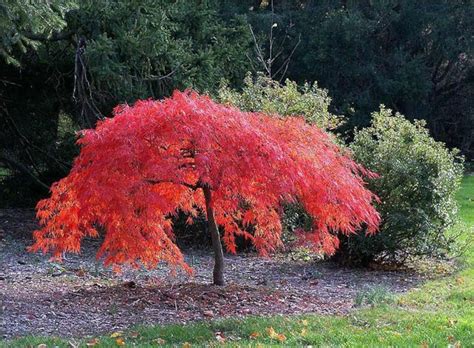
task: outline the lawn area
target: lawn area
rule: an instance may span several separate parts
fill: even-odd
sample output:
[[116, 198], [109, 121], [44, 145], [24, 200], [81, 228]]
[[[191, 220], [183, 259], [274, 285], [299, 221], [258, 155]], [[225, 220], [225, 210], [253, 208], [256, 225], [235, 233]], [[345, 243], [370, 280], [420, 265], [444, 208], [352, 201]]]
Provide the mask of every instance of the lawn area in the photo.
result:
[[[467, 347], [474, 347], [474, 251], [472, 245], [463, 256], [463, 268], [456, 274], [430, 281], [400, 297], [385, 296], [373, 306], [357, 310], [346, 316], [333, 316], [311, 315], [292, 317], [249, 318], [241, 320], [235, 319], [204, 322], [188, 325], [176, 325], [149, 327], [140, 327], [124, 332], [111, 333], [107, 336], [74, 340], [64, 340], [57, 338], [27, 337], [7, 342], [0, 343], [2, 347], [36, 346], [40, 345], [66, 347], [84, 346], [111, 347], [122, 345], [129, 346], [148, 346], [153, 345], [186, 346], [216, 345], [243, 346], [275, 345], [281, 343], [286, 345], [341, 346], [359, 347], [403, 346], [440, 347], [454, 346]], [[460, 214], [466, 237], [472, 232], [474, 225], [474, 176], [466, 176], [458, 196], [461, 209]]]

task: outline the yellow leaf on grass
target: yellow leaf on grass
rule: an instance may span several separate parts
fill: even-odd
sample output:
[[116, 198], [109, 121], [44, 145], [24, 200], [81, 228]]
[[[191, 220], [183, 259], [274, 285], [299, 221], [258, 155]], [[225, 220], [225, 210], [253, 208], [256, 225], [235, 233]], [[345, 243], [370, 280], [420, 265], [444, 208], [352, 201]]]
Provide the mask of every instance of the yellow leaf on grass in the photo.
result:
[[300, 333], [300, 335], [304, 337], [305, 336], [307, 335], [307, 329], [305, 328], [303, 328]]
[[115, 332], [113, 332], [110, 336], [111, 338], [115, 338], [119, 337], [123, 335], [123, 333], [119, 331]]
[[307, 326], [308, 326], [308, 320], [304, 319], [301, 321], [302, 325]]
[[273, 327], [269, 327], [265, 329], [267, 330], [266, 331], [270, 338], [276, 338], [277, 334]]
[[117, 338], [116, 340], [116, 344], [120, 346], [124, 346], [125, 344], [125, 340], [124, 342], [123, 338]]
[[270, 327], [266, 329], [266, 330], [270, 338], [273, 339], [280, 341], [278, 342], [283, 342], [286, 340], [286, 336], [284, 334], [280, 334], [275, 331], [273, 327]]
[[182, 348], [190, 348], [191, 346], [192, 345], [188, 342], [184, 342], [186, 343], [183, 343]]

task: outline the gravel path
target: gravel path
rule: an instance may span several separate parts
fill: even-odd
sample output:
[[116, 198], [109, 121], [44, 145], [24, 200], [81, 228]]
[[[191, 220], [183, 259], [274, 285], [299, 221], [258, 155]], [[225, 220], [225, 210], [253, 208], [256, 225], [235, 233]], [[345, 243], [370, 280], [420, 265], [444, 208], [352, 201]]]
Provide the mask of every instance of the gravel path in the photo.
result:
[[67, 255], [67, 259], [61, 264], [49, 262], [46, 256], [26, 253], [25, 248], [32, 243], [31, 233], [36, 227], [33, 210], [8, 209], [0, 211], [0, 337], [8, 338], [30, 334], [69, 336], [73, 337], [93, 335], [124, 329], [136, 324], [181, 323], [198, 320], [233, 316], [312, 313], [331, 314], [345, 314], [353, 309], [355, 295], [364, 289], [376, 286], [382, 286], [393, 292], [403, 292], [414, 286], [421, 280], [418, 276], [405, 272], [388, 272], [363, 269], [346, 269], [327, 262], [307, 262], [291, 260], [287, 257], [259, 258], [252, 254], [245, 254], [241, 256], [226, 256], [226, 277], [228, 285], [224, 287], [210, 286], [213, 260], [209, 252], [190, 250], [185, 252], [188, 263], [195, 269], [195, 276], [190, 278], [182, 273], [172, 277], [165, 267], [151, 271], [137, 270], [126, 270], [118, 275], [102, 267], [94, 257], [99, 242], [95, 240], [85, 240], [82, 255]]

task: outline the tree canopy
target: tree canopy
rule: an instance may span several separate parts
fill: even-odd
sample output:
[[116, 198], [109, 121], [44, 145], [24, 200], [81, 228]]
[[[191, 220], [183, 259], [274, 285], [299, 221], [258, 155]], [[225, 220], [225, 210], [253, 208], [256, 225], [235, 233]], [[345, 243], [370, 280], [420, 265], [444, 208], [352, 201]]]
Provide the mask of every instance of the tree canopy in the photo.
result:
[[81, 150], [69, 175], [53, 185], [51, 197], [38, 203], [38, 217], [42, 226], [34, 235], [36, 241], [31, 250], [51, 251], [59, 259], [63, 252], [79, 252], [81, 240], [87, 236], [97, 237], [101, 225], [105, 230], [105, 238], [98, 253], [109, 264], [130, 264], [136, 266], [154, 267], [161, 261], [188, 269], [180, 251], [173, 241], [172, 216], [183, 210], [189, 215], [189, 223], [203, 211], [207, 211], [208, 220], [224, 228], [222, 239], [228, 251], [236, 253], [235, 238], [240, 235], [251, 241], [259, 253], [265, 255], [279, 246], [281, 233], [280, 215], [283, 202], [300, 201], [313, 220], [312, 230], [300, 232], [300, 240], [320, 252], [332, 254], [338, 246], [338, 233], [351, 234], [365, 226], [370, 234], [376, 231], [380, 217], [372, 205], [375, 196], [364, 186], [364, 178], [374, 175], [356, 163], [334, 143], [333, 138], [317, 127], [308, 124], [301, 118], [288, 117], [284, 118], [271, 117], [261, 113], [243, 112], [235, 108], [217, 104], [208, 97], [189, 92], [175, 91], [172, 97], [159, 101], [139, 101], [133, 106], [122, 105], [115, 108], [115, 116], [100, 122], [96, 128], [83, 131], [79, 141]]

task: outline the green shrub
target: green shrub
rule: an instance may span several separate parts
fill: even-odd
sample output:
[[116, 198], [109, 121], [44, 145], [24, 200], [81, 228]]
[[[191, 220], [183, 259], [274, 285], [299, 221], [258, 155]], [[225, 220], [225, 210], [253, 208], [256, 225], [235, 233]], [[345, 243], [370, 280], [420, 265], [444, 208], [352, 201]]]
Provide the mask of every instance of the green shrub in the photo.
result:
[[379, 112], [373, 113], [371, 126], [357, 132], [351, 146], [356, 160], [370, 170], [378, 173], [380, 177], [369, 181], [369, 187], [380, 199], [378, 210], [382, 217], [382, 224], [379, 232], [373, 236], [367, 236], [362, 233], [343, 240], [339, 254], [346, 260], [366, 263], [375, 260], [384, 260], [400, 263], [413, 256], [442, 256], [449, 250], [454, 239], [445, 232], [455, 223], [457, 215], [457, 204], [455, 200], [455, 194], [460, 185], [463, 169], [462, 159], [456, 150], [448, 150], [443, 143], [435, 141], [429, 134], [423, 121], [410, 122], [398, 113], [394, 115], [382, 106]]
[[331, 100], [327, 91], [318, 87], [317, 83], [309, 84], [307, 83], [300, 87], [294, 82], [287, 79], [283, 85], [261, 74], [257, 74], [255, 80], [250, 73], [247, 73], [242, 91], [237, 91], [229, 88], [224, 80], [218, 92], [217, 98], [220, 102], [235, 106], [242, 110], [256, 112], [260, 111], [270, 114], [278, 114], [282, 116], [303, 116], [307, 122], [328, 130], [333, 130], [342, 124], [344, 121], [343, 117], [331, 114], [328, 110]]

